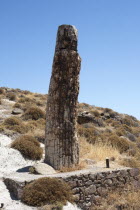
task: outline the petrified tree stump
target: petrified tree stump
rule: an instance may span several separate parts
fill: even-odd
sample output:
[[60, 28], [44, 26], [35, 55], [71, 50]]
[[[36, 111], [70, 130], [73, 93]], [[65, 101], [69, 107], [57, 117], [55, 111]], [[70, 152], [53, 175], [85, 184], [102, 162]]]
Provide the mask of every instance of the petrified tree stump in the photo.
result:
[[47, 104], [46, 129], [45, 157], [45, 162], [51, 165], [56, 169], [60, 169], [64, 167], [71, 167], [79, 163], [79, 149], [77, 135], [76, 131], [77, 111], [77, 102], [79, 90], [79, 74], [80, 70], [81, 60], [77, 51], [77, 30], [74, 26], [68, 25], [61, 25], [58, 29], [56, 46], [54, 58], [53, 62], [52, 73], [49, 90]]

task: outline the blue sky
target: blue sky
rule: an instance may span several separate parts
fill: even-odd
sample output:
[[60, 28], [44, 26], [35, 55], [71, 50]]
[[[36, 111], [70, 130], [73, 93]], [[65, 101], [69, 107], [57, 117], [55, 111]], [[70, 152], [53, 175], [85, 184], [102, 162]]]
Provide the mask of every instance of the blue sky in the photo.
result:
[[34, 92], [47, 93], [49, 85], [57, 31], [58, 26], [62, 24], [68, 24], [75, 25], [79, 33], [79, 46], [78, 44], [79, 53], [82, 59], [82, 65], [80, 77], [80, 88], [79, 101], [98, 106], [111, 108], [119, 112], [133, 115], [140, 119], [140, 40], [140, 0], [49, 0], [0, 0], [0, 86], [5, 86], [13, 88], [19, 88], [25, 90], [29, 90]]

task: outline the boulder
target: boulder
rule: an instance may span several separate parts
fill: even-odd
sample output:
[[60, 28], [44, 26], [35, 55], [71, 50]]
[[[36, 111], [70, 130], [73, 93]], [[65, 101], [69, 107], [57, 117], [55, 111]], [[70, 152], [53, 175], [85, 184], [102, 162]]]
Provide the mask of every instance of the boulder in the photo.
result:
[[129, 132], [128, 131], [126, 135], [129, 140], [135, 142], [136, 140], [135, 134], [134, 136], [133, 134]]
[[50, 174], [54, 174], [57, 172], [53, 169], [55, 168], [53, 168], [47, 164], [45, 163], [36, 163], [36, 164], [30, 167], [29, 169], [30, 173], [37, 174], [47, 175]]
[[91, 113], [87, 112], [81, 112], [83, 113], [79, 113], [78, 116], [77, 120], [79, 124], [83, 124], [90, 123], [96, 124], [94, 125], [97, 126], [104, 127], [104, 123], [102, 119], [100, 118], [98, 118], [92, 115]]
[[79, 114], [78, 115], [78, 119], [77, 119], [79, 124], [83, 124], [87, 123], [92, 122], [94, 121], [94, 117], [88, 112], [83, 112]]
[[14, 115], [18, 115], [23, 113], [23, 110], [19, 109], [20, 108], [16, 108], [12, 110], [12, 114]]

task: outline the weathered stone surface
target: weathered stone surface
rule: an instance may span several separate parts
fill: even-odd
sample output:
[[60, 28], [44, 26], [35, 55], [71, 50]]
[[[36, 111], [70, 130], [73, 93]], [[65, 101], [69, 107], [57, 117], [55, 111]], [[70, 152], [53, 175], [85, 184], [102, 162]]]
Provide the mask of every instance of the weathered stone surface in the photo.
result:
[[91, 114], [92, 113], [86, 112], [85, 111], [83, 112], [78, 114], [78, 119], [77, 120], [79, 124], [93, 123], [94, 124], [97, 126], [104, 127], [104, 123], [103, 120], [96, 117]]
[[46, 175], [49, 174], [53, 174], [57, 172], [50, 166], [44, 163], [37, 163], [35, 164], [33, 165], [35, 166], [31, 166], [29, 170], [31, 173], [38, 174]]
[[91, 185], [91, 186], [85, 189], [85, 192], [88, 196], [88, 194], [92, 194], [96, 192], [96, 186], [95, 185]]
[[132, 168], [134, 169], [130, 169], [130, 175], [134, 177], [134, 176], [138, 176], [140, 174], [140, 170], [137, 168]]
[[53, 63], [52, 74], [50, 84], [48, 97], [47, 101], [46, 132], [45, 155], [45, 162], [52, 166], [56, 169], [60, 169], [64, 167], [71, 167], [79, 163], [79, 149], [77, 135], [76, 131], [77, 111], [77, 101], [79, 90], [79, 74], [80, 70], [81, 60], [77, 51], [77, 30], [72, 26], [67, 25], [63, 25], [58, 28], [56, 48]]
[[[136, 178], [138, 178], [139, 171], [136, 169], [124, 169], [122, 170], [109, 171], [97, 173], [91, 172], [87, 173], [83, 173], [83, 171], [80, 172], [80, 174], [70, 175], [67, 178], [68, 173], [64, 173], [58, 174], [60, 175], [56, 174], [46, 176], [42, 175], [36, 175], [34, 176], [45, 177], [55, 177], [61, 179], [62, 179], [67, 182], [70, 186], [74, 195], [74, 199], [77, 204], [81, 209], [85, 210], [91, 208], [88, 208], [91, 204], [94, 208], [94, 205], [99, 205], [103, 197], [105, 197], [109, 192], [117, 189], [118, 188], [124, 190], [129, 184], [134, 185], [135, 188], [139, 189], [140, 187], [140, 181]], [[7, 187], [10, 191], [14, 197], [20, 199], [23, 191], [23, 187], [29, 182], [32, 182], [30, 178], [27, 182], [25, 181], [19, 182], [19, 180], [13, 180], [8, 178], [4, 181]], [[33, 177], [34, 181], [35, 177]], [[100, 179], [97, 178], [100, 177]]]
[[18, 115], [23, 113], [23, 110], [19, 109], [20, 108], [16, 108], [12, 110], [12, 114], [14, 115]]

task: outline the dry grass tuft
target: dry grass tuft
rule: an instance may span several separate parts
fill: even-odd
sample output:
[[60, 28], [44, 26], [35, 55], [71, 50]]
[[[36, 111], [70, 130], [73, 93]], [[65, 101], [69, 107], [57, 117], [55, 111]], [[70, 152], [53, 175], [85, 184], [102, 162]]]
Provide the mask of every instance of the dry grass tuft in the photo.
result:
[[121, 189], [120, 190], [116, 190], [112, 192], [110, 192], [108, 196], [104, 199], [102, 201], [101, 206], [96, 208], [96, 207], [91, 208], [91, 210], [106, 210], [104, 209], [111, 210], [115, 210], [119, 209], [128, 210], [139, 210], [140, 204], [140, 198], [139, 200], [140, 194], [140, 190], [136, 189], [135, 190], [133, 186], [130, 186], [126, 188], [125, 191]]
[[108, 143], [109, 144], [110, 144], [115, 147], [122, 153], [127, 151], [130, 147], [134, 145], [134, 143], [133, 143], [128, 140], [124, 138], [123, 139], [114, 134], [110, 136], [109, 136], [107, 141]]
[[110, 158], [113, 157], [116, 159], [120, 156], [120, 154], [118, 150], [114, 147], [110, 145], [110, 146], [106, 144], [101, 143], [91, 144], [88, 142], [87, 142], [85, 138], [81, 138], [79, 139], [80, 143], [80, 158], [83, 159], [91, 159], [99, 161], [105, 160], [106, 157]]
[[40, 206], [48, 204], [54, 204], [58, 202], [61, 202], [62, 204], [66, 204], [66, 201], [70, 201], [71, 202], [73, 201], [72, 194], [72, 193], [68, 184], [61, 180], [54, 178], [41, 178], [37, 180], [36, 180], [29, 184], [24, 187], [22, 196], [21, 201], [27, 204], [27, 205], [36, 206]]
[[70, 168], [66, 167], [61, 168], [60, 171], [61, 172], [70, 172], [84, 169], [85, 167], [86, 169], [86, 163], [84, 161], [80, 160], [79, 164]]
[[140, 168], [140, 161], [133, 157], [129, 158], [124, 158], [119, 161], [119, 164], [125, 166], [125, 167], [136, 168]]

